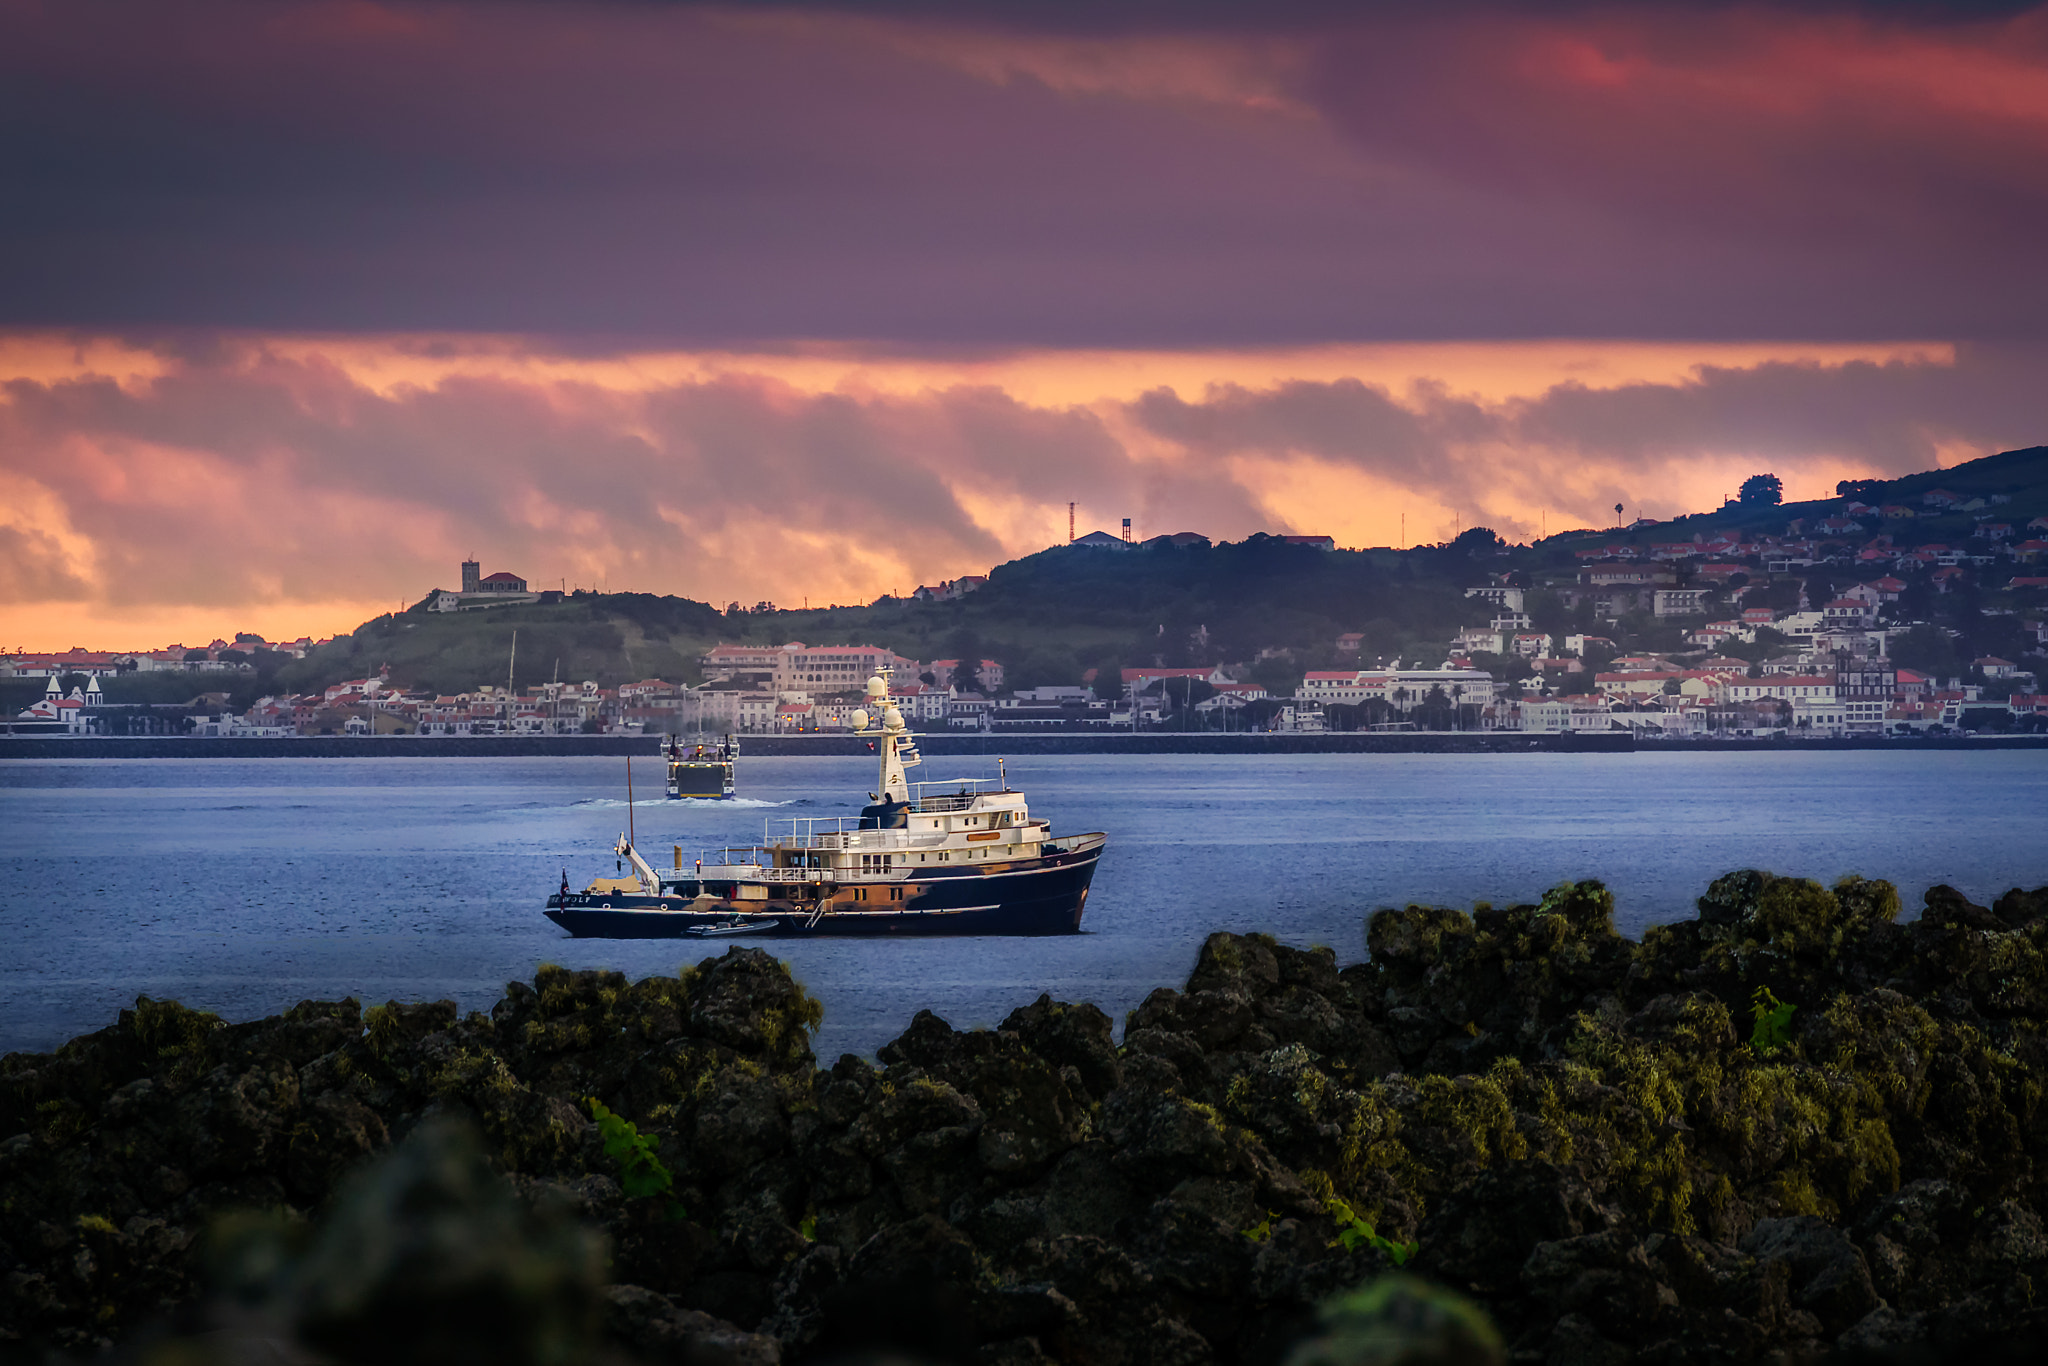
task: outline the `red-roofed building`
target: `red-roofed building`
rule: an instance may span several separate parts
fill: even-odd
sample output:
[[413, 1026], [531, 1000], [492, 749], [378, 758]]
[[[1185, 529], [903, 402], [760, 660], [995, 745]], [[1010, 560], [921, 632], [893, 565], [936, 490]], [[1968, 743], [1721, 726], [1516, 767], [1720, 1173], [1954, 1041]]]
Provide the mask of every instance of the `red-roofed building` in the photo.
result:
[[919, 601], [943, 601], [956, 600], [987, 585], [988, 577], [971, 575], [952, 580], [944, 580], [936, 585], [920, 585], [912, 593], [912, 598]]
[[1828, 630], [1854, 630], [1867, 626], [1874, 615], [1874, 606], [1857, 598], [1844, 596], [1827, 603], [1824, 608], [1824, 628]]
[[53, 678], [75, 673], [95, 678], [112, 676], [128, 669], [130, 657], [107, 652], [87, 651], [77, 646], [61, 653], [24, 653], [11, 656], [0, 662], [0, 676]]
[[480, 576], [478, 562], [472, 559], [460, 564], [462, 588], [458, 591], [436, 589], [427, 605], [427, 611], [448, 612], [500, 606], [529, 604], [540, 600], [541, 595], [529, 591], [526, 580], [516, 574], [500, 571], [487, 576]]
[[1736, 677], [1725, 681], [1722, 692], [1727, 701], [1755, 701], [1769, 699], [1783, 701], [1833, 702], [1837, 696], [1837, 683], [1834, 677], [1818, 676], [1767, 675], [1759, 678]]
[[1678, 696], [1703, 699], [1713, 697], [1729, 676], [1729, 671], [1709, 670], [1659, 670], [1627, 673], [1595, 673], [1594, 684], [1599, 692], [1611, 698], [1631, 697], [1644, 698], [1666, 695], [1666, 684], [1676, 682]]

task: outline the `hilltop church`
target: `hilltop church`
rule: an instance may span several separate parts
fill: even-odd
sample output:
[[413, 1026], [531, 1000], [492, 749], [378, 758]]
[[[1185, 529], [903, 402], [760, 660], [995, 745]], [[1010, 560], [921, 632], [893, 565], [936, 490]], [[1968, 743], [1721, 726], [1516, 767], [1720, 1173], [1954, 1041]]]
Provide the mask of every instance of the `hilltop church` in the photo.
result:
[[500, 571], [487, 576], [480, 576], [480, 563], [473, 558], [461, 563], [461, 591], [435, 590], [427, 606], [429, 611], [448, 612], [533, 603], [559, 598], [559, 593], [530, 591], [526, 580], [512, 573]]

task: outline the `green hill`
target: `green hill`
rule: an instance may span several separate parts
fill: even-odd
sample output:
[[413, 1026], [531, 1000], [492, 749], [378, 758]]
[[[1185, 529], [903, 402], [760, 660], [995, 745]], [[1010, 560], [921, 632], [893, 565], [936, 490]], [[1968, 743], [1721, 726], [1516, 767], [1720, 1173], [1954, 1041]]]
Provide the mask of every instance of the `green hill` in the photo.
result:
[[[1266, 536], [1215, 546], [1146, 545], [1125, 550], [1060, 545], [994, 568], [984, 588], [952, 602], [889, 600], [862, 607], [729, 614], [694, 600], [645, 594], [574, 594], [558, 603], [445, 614], [415, 608], [372, 620], [300, 661], [262, 660], [258, 677], [236, 683], [237, 703], [264, 691], [305, 691], [388, 667], [397, 685], [452, 693], [488, 683], [596, 680], [606, 686], [651, 677], [700, 682], [699, 656], [715, 643], [871, 643], [915, 659], [991, 656], [1005, 663], [1012, 686], [1077, 682], [1088, 669], [1264, 660], [1253, 676], [1275, 688], [1291, 688], [1303, 669], [1336, 664], [1335, 639], [1341, 632], [1363, 633], [1362, 659], [1436, 660], [1458, 627], [1486, 620], [1491, 610], [1463, 593], [1490, 573], [1517, 571], [1534, 587], [1569, 573], [1586, 546], [1686, 539], [1727, 529], [1779, 535], [1790, 521], [1836, 515], [1847, 498], [1782, 505], [1735, 505], [1628, 532], [1568, 531], [1532, 547], [1507, 546], [1485, 528], [1473, 528], [1448, 546], [1324, 552]], [[1997, 516], [2016, 525], [2048, 513], [2048, 447], [2034, 447], [1882, 483], [1857, 494], [1864, 503], [1910, 503], [1937, 486], [1970, 496], [2006, 495]], [[1891, 528], [1905, 543], [1964, 540], [1976, 522], [1969, 513], [1914, 518]], [[1592, 619], [1564, 613], [1552, 595], [1538, 592], [1529, 607], [1542, 631], [1585, 629]], [[1661, 632], [1644, 623], [1634, 647], [1671, 648]]]
[[1220, 546], [1151, 546], [1122, 551], [1059, 546], [995, 568], [984, 589], [951, 602], [886, 601], [863, 607], [728, 614], [693, 600], [642, 594], [575, 594], [557, 603], [444, 614], [416, 608], [378, 618], [270, 675], [274, 688], [302, 691], [389, 667], [395, 684], [446, 692], [512, 679], [520, 688], [547, 681], [593, 679], [606, 686], [649, 677], [700, 682], [699, 656], [716, 643], [844, 642], [879, 645], [911, 658], [994, 657], [1004, 661], [1015, 684], [1072, 683], [1087, 669], [1146, 663], [1250, 659], [1272, 648], [1327, 653], [1338, 632], [1362, 629], [1373, 651], [1398, 651], [1405, 643], [1445, 639], [1473, 609], [1461, 590], [1506, 564], [1491, 533], [1471, 532], [1455, 548], [1323, 552], [1263, 536]]
[[[1996, 519], [2021, 526], [2035, 517], [2048, 516], [2048, 445], [1995, 454], [1945, 469], [1912, 474], [1891, 480], [1859, 481], [1855, 492], [1827, 499], [1777, 504], [1732, 504], [1713, 511], [1693, 514], [1632, 532], [1567, 531], [1540, 543], [1543, 549], [1577, 550], [1590, 545], [1639, 544], [1690, 538], [1696, 533], [1712, 534], [1722, 530], [1778, 534], [1794, 519], [1804, 519], [1809, 527], [1820, 519], [1840, 514], [1851, 500], [1874, 506], [1899, 503], [1929, 514], [1919, 500], [1928, 492], [1943, 488], [1968, 498], [2003, 496], [2011, 501], [1996, 505]], [[1951, 512], [1917, 516], [1888, 528], [1896, 538], [1910, 544], [1967, 539], [1976, 526], [1975, 513]]]

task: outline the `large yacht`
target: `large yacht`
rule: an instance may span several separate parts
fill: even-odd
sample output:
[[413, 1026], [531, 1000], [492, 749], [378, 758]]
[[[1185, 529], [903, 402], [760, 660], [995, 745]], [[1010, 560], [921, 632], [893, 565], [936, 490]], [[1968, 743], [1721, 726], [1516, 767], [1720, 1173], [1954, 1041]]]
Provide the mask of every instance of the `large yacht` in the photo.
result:
[[1030, 815], [1024, 794], [1010, 788], [1002, 762], [996, 779], [909, 783], [906, 771], [922, 763], [899, 707], [891, 700], [886, 669], [866, 682], [867, 709], [852, 714], [856, 734], [875, 740], [880, 762], [878, 785], [857, 817], [799, 818], [752, 847], [722, 850], [684, 865], [679, 845], [671, 869], [657, 869], [623, 833], [614, 851], [632, 866], [632, 877], [600, 878], [578, 893], [564, 886], [547, 900], [547, 916], [575, 937], [662, 938], [756, 933], [786, 935], [1038, 935], [1078, 932], [1092, 876], [1107, 839], [1102, 832], [1055, 838], [1047, 821]]

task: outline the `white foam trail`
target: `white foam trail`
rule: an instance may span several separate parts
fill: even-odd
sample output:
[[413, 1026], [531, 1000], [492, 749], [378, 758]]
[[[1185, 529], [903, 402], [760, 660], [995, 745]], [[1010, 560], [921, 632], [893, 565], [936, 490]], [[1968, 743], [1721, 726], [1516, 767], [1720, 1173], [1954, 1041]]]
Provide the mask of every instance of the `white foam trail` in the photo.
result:
[[[745, 798], [693, 798], [671, 799], [664, 797], [635, 799], [632, 805], [636, 808], [694, 808], [701, 809], [772, 808], [793, 804], [791, 800], [773, 801]], [[594, 809], [625, 809], [629, 803], [620, 798], [589, 798], [570, 803], [573, 808]]]

